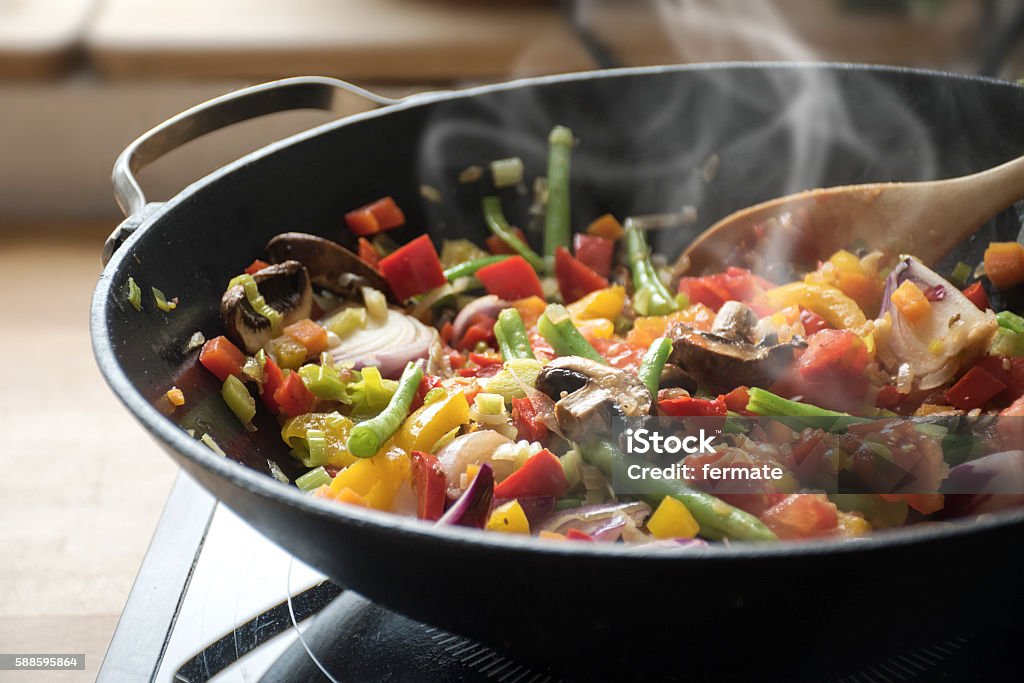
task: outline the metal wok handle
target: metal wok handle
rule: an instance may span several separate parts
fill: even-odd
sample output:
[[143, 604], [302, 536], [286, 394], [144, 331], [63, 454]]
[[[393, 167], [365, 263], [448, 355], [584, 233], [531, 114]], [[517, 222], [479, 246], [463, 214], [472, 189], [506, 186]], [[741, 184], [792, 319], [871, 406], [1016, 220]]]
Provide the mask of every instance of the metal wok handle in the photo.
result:
[[112, 175], [115, 199], [127, 218], [109, 236], [104, 246], [102, 260], [105, 265], [120, 245], [141, 223], [157, 204], [148, 202], [135, 174], [154, 161], [191, 140], [233, 124], [268, 114], [297, 109], [334, 110], [340, 95], [347, 94], [355, 95], [381, 106], [395, 104], [403, 101], [382, 96], [343, 80], [326, 77], [293, 77], [270, 82], [238, 90], [197, 105], [165, 121], [139, 137], [124, 149], [115, 162]]

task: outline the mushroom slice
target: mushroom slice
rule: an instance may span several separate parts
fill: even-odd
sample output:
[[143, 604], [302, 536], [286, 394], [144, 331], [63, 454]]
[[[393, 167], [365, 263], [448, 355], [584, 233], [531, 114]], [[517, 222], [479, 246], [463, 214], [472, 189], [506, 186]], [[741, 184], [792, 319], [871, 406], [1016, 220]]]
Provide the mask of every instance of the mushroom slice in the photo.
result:
[[337, 243], [311, 234], [296, 232], [287, 232], [272, 238], [266, 248], [268, 256], [274, 263], [292, 259], [300, 262], [307, 268], [312, 285], [346, 297], [355, 294], [364, 285], [383, 292], [394, 302], [394, 297], [388, 284], [381, 273], [360, 258], [356, 254]]
[[[310, 316], [312, 308], [312, 293], [309, 276], [304, 266], [297, 261], [290, 260], [275, 264], [257, 271], [252, 277], [267, 304], [282, 315], [282, 327]], [[221, 299], [221, 317], [230, 339], [251, 354], [255, 353], [269, 341], [274, 334], [270, 321], [251, 307], [242, 284], [227, 288]]]
[[568, 438], [575, 441], [610, 432], [613, 416], [634, 417], [648, 415], [652, 405], [652, 395], [639, 378], [622, 370], [580, 357], [567, 356], [552, 360], [541, 370], [535, 387], [555, 401], [555, 415], [560, 431]]

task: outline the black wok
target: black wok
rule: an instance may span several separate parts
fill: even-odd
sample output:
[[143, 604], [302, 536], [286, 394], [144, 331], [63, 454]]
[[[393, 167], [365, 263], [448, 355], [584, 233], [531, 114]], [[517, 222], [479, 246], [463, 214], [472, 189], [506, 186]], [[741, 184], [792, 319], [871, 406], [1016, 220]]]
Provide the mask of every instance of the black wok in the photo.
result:
[[[459, 169], [515, 154], [524, 157], [528, 177], [544, 174], [546, 133], [556, 122], [571, 126], [581, 143], [574, 157], [573, 212], [578, 224], [608, 210], [620, 216], [697, 207], [698, 224], [654, 235], [656, 248], [673, 255], [700, 229], [733, 210], [805, 187], [874, 181], [931, 179], [986, 168], [1024, 153], [1024, 89], [1012, 84], [957, 75], [858, 66], [743, 64], [637, 69], [543, 78], [459, 92], [423, 96], [313, 129], [246, 157], [195, 183], [165, 204], [146, 204], [129, 172], [176, 144], [236, 120], [287, 108], [329, 106], [337, 84], [329, 79], [295, 79], [234, 94], [187, 112], [142, 139], [124, 155], [114, 176], [122, 206], [133, 215], [111, 243], [92, 306], [92, 338], [99, 367], [118, 396], [185, 471], [276, 543], [344, 585], [409, 616], [543, 660], [584, 659], [597, 667], [628, 666], [693, 673], [768, 672], [799, 664], [808, 672], [838, 657], [863, 657], [909, 639], [928, 639], [940, 630], [976, 628], [1019, 596], [1024, 557], [1024, 510], [966, 523], [905, 529], [847, 543], [738, 545], [676, 555], [642, 556], [623, 546], [541, 542], [457, 528], [433, 528], [414, 520], [311, 499], [267, 476], [268, 460], [276, 460], [289, 475], [296, 473], [270, 420], [247, 434], [220, 399], [218, 381], [200, 369], [186, 342], [199, 329], [209, 338], [221, 332], [216, 305], [227, 280], [246, 266], [276, 233], [299, 229], [339, 240], [345, 211], [388, 193], [409, 216], [404, 240], [420, 229], [441, 236], [485, 234], [475, 198], [455, 181]], [[123, 295], [129, 275], [182, 301], [172, 314], [130, 308]], [[1021, 224], [1004, 214], [950, 257], [974, 263], [993, 236], [1015, 240]], [[154, 404], [172, 384], [184, 389], [188, 402], [172, 422]], [[181, 428], [210, 434], [229, 455], [217, 456]], [[420, 184], [430, 184], [446, 197], [442, 206], [421, 198]], [[713, 153], [720, 157], [715, 178], [705, 162]], [[522, 217], [526, 199], [508, 212]]]

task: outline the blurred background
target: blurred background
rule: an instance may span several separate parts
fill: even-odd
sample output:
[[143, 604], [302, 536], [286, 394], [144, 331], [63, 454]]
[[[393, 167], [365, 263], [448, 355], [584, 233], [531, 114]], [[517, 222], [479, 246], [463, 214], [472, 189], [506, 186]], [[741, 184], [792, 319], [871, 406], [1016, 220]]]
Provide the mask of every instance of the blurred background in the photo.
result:
[[[110, 188], [110, 168], [119, 151], [140, 133], [193, 104], [245, 85], [286, 76], [313, 74], [337, 76], [392, 96], [545, 74], [622, 66], [727, 60], [822, 60], [898, 64], [995, 75], [1014, 80], [1024, 75], [1024, 2], [1005, 0], [407, 0], [0, 0], [0, 309], [3, 329], [18, 333], [0, 335], [0, 357], [11, 360], [0, 388], [0, 423], [6, 443], [0, 454], [0, 545], [8, 551], [0, 565], [0, 652], [86, 652], [88, 679], [95, 675], [176, 471], [112, 396], [94, 368], [87, 331], [88, 301], [99, 270], [102, 241], [120, 219]], [[325, 113], [293, 112], [251, 122], [191, 144], [143, 172], [141, 179], [151, 199], [162, 200], [211, 170], [270, 141], [366, 106], [352, 99], [350, 110]], [[50, 674], [59, 681], [82, 673]]]

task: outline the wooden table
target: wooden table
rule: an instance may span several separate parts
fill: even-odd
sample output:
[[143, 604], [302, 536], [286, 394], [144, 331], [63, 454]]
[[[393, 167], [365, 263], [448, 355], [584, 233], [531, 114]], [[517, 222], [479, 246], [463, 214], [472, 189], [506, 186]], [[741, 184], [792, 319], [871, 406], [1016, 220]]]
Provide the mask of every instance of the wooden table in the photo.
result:
[[87, 672], [0, 672], [0, 680], [51, 681], [91, 680], [96, 673], [177, 469], [109, 391], [93, 361], [88, 326], [89, 301], [100, 268], [99, 251], [110, 224], [68, 227], [18, 225], [13, 233], [0, 225], [0, 356], [5, 360], [0, 389], [0, 423], [5, 444], [0, 451], [0, 535], [0, 652], [85, 653]]

